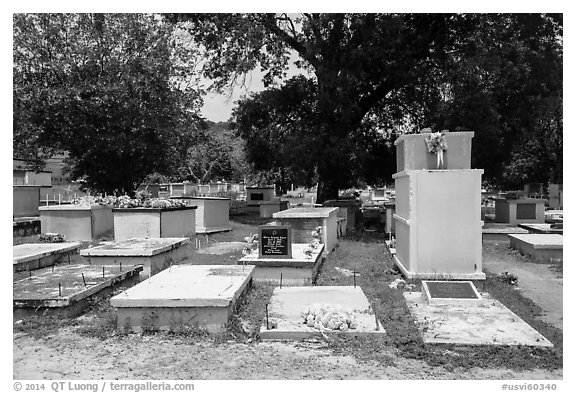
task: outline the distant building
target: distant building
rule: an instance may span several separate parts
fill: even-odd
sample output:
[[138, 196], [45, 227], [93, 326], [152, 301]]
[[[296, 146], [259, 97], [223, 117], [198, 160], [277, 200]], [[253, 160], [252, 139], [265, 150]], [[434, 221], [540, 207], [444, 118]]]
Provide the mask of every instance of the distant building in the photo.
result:
[[70, 182], [70, 178], [64, 171], [64, 161], [68, 155], [67, 153], [60, 153], [46, 160], [46, 164], [42, 170], [38, 172], [30, 169], [32, 161], [19, 158], [13, 158], [13, 184], [17, 185], [17, 184], [40, 185], [44, 187], [50, 187], [53, 185], [62, 184], [66, 184]]

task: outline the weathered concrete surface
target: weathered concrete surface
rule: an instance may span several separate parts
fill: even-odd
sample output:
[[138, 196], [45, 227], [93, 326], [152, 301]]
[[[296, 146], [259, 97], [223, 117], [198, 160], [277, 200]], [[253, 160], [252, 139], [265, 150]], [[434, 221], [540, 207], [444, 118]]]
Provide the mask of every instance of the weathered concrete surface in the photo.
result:
[[563, 236], [556, 234], [526, 234], [522, 235], [509, 235], [511, 248], [519, 250], [523, 254], [532, 256], [539, 260], [554, 261], [562, 261], [563, 257]]
[[78, 242], [66, 242], [64, 243], [30, 243], [13, 246], [13, 272], [37, 269], [55, 264], [63, 258], [72, 254], [77, 254], [81, 244]]
[[416, 320], [425, 343], [440, 344], [438, 343], [469, 345], [522, 345], [542, 347], [552, 347], [551, 343], [543, 336], [499, 302], [486, 293], [482, 293], [483, 300], [477, 305], [467, 304], [457, 304], [429, 305], [421, 292], [403, 292], [410, 311]]
[[196, 206], [197, 208], [195, 220], [196, 224], [196, 233], [213, 233], [232, 230], [229, 220], [230, 198], [208, 197], [192, 197], [180, 196], [170, 198], [184, 201], [190, 206]]
[[114, 228], [114, 239], [117, 241], [126, 240], [132, 238], [160, 238], [183, 237], [193, 238], [196, 233], [196, 206], [189, 206], [185, 207], [165, 208], [117, 208], [113, 209]]
[[220, 255], [233, 252], [240, 251], [244, 248], [245, 242], [219, 242], [211, 245], [207, 247], [196, 250], [196, 253], [203, 254], [207, 254]]
[[509, 243], [508, 234], [527, 234], [530, 232], [526, 229], [515, 226], [510, 226], [509, 224], [485, 223], [482, 229], [482, 238], [483, 242], [487, 241], [503, 243]]
[[117, 266], [93, 266], [81, 264], [66, 264], [43, 269], [39, 272], [35, 272], [29, 277], [13, 283], [13, 305], [15, 317], [37, 313], [49, 312], [65, 317], [69, 317], [79, 314], [88, 304], [88, 299], [99, 294], [103, 291], [125, 283], [129, 280], [137, 277], [142, 268], [141, 266], [123, 266], [121, 272]]
[[552, 228], [552, 224], [548, 223], [527, 223], [525, 224], [519, 224], [519, 227], [528, 230], [529, 233], [542, 234], [556, 234], [563, 235], [563, 228]]
[[318, 225], [322, 227], [321, 241], [325, 246], [324, 253], [328, 254], [333, 251], [337, 244], [338, 232], [338, 207], [305, 207], [301, 208], [293, 208], [278, 212], [273, 214], [273, 218], [281, 225], [292, 226], [292, 234], [294, 242], [306, 243], [312, 240], [311, 233]]
[[146, 239], [129, 239], [122, 241], [112, 242], [99, 246], [86, 249], [80, 251], [80, 255], [86, 259], [90, 264], [101, 265], [131, 265], [140, 264], [144, 266], [143, 277], [148, 277], [155, 274], [188, 257], [193, 253], [189, 238], [150, 238]]
[[127, 325], [136, 330], [144, 328], [170, 329], [179, 328], [193, 328], [204, 329], [211, 333], [222, 332], [239, 299], [251, 285], [251, 279], [254, 267], [248, 266], [209, 265], [176, 265], [144, 281], [138, 285], [112, 298], [110, 304], [117, 308], [118, 322], [118, 327], [122, 328]]
[[251, 254], [243, 257], [238, 262], [239, 265], [251, 265], [255, 266], [253, 279], [258, 282], [269, 282], [279, 285], [282, 279], [282, 285], [290, 286], [309, 285], [315, 283], [317, 275], [324, 258], [322, 252], [324, 248], [323, 243], [313, 252], [311, 258], [307, 258], [303, 251], [307, 246], [307, 244], [296, 243], [292, 245], [292, 259], [262, 258], [261, 259], [257, 250]]
[[334, 332], [340, 334], [354, 335], [371, 334], [384, 334], [385, 332], [380, 322], [376, 326], [376, 318], [373, 310], [362, 290], [359, 286], [316, 286], [312, 287], [291, 287], [275, 288], [268, 307], [269, 315], [269, 322], [276, 327], [268, 330], [265, 320], [260, 330], [260, 336], [263, 340], [270, 339], [300, 339], [321, 334], [319, 330], [306, 326], [301, 315], [306, 307], [316, 303], [332, 305], [338, 307], [343, 307], [353, 310], [357, 317], [357, 328], [342, 332]]
[[58, 233], [64, 236], [65, 240], [85, 241], [94, 240], [110, 233], [114, 227], [114, 222], [111, 207], [98, 205], [85, 206], [69, 204], [65, 205], [41, 206], [39, 209], [41, 218], [41, 225], [42, 233]]

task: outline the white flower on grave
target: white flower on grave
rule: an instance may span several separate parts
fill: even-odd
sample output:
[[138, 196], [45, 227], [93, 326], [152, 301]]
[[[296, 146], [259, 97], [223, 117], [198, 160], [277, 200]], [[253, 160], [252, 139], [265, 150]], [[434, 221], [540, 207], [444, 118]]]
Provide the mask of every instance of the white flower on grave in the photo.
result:
[[323, 304], [316, 303], [306, 307], [301, 313], [303, 319], [303, 323], [310, 327], [321, 331], [332, 330], [346, 331], [357, 327], [356, 314], [350, 308], [337, 305]]

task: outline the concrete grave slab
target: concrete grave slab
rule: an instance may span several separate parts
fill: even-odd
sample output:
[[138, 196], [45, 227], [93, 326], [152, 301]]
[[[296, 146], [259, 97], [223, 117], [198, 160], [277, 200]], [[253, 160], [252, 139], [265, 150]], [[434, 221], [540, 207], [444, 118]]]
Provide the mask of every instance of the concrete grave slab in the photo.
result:
[[111, 242], [103, 245], [82, 250], [79, 254], [83, 257], [91, 264], [100, 265], [133, 265], [140, 264], [144, 265], [143, 276], [146, 277], [153, 275], [182, 260], [189, 256], [194, 251], [189, 247], [190, 239], [186, 237], [180, 238], [148, 238], [128, 239], [123, 241]]
[[43, 269], [34, 273], [29, 277], [13, 283], [13, 306], [14, 318], [41, 313], [45, 313], [67, 318], [80, 314], [89, 304], [91, 299], [97, 295], [101, 296], [110, 293], [115, 287], [132, 285], [137, 282], [142, 266], [131, 266], [123, 265], [121, 270], [116, 266], [92, 266], [84, 264], [75, 264], [69, 265], [65, 264]]
[[447, 304], [433, 305], [429, 304], [421, 292], [403, 292], [409, 309], [416, 320], [425, 343], [430, 344], [490, 345], [521, 345], [541, 347], [553, 347], [552, 343], [498, 301], [486, 293], [481, 293], [482, 299], [478, 304]]
[[337, 218], [338, 220], [338, 207], [297, 207], [274, 213], [273, 217], [279, 225], [291, 226], [292, 230], [293, 241], [300, 243], [307, 243], [312, 240], [311, 233], [317, 226], [322, 226], [321, 242], [325, 244], [324, 253], [327, 254], [333, 251], [337, 243], [338, 227]]
[[243, 242], [219, 242], [211, 245], [207, 247], [196, 250], [196, 253], [201, 254], [207, 254], [220, 255], [233, 252], [241, 251], [244, 247], [245, 243]]
[[482, 241], [484, 242], [488, 241], [490, 242], [509, 243], [508, 234], [527, 234], [530, 232], [526, 229], [515, 226], [511, 226], [508, 224], [485, 223], [482, 229]]
[[519, 227], [526, 229], [529, 233], [542, 234], [556, 234], [563, 235], [563, 228], [553, 228], [553, 224], [547, 223], [541, 224], [543, 223], [529, 223], [527, 224], [519, 224]]
[[260, 330], [260, 337], [264, 340], [297, 340], [322, 334], [319, 330], [307, 326], [304, 322], [302, 314], [306, 307], [315, 304], [328, 304], [338, 307], [343, 307], [353, 310], [357, 317], [357, 328], [342, 332], [333, 332], [339, 334], [353, 335], [376, 334], [385, 334], [385, 330], [375, 316], [371, 306], [360, 287], [346, 286], [315, 286], [311, 287], [291, 287], [275, 288], [268, 307], [269, 321], [269, 326], [274, 328], [268, 329], [265, 321]]
[[68, 256], [68, 260], [71, 254], [77, 254], [80, 247], [80, 242], [67, 242], [63, 243], [32, 243], [13, 246], [13, 272], [39, 269], [40, 268], [53, 265], [61, 261]]
[[39, 208], [41, 220], [41, 225], [42, 233], [58, 233], [64, 236], [65, 240], [83, 241], [87, 241], [96, 239], [110, 235], [114, 228], [114, 223], [111, 206], [106, 206], [96, 205], [86, 206], [70, 204], [66, 205], [42, 206]]
[[177, 199], [185, 201], [190, 206], [196, 206], [197, 208], [195, 222], [195, 231], [200, 234], [213, 233], [232, 230], [229, 220], [230, 198], [210, 197], [202, 197], [174, 196], [169, 199]]
[[253, 266], [207, 265], [176, 265], [151, 277], [132, 288], [112, 298], [110, 304], [117, 308], [118, 328], [129, 326], [134, 330], [149, 329], [160, 329], [165, 330], [187, 328], [204, 329], [210, 333], [216, 333], [224, 331], [228, 321], [240, 299], [250, 287], [253, 270]]
[[563, 257], [563, 236], [556, 234], [526, 234], [522, 235], [509, 235], [511, 248], [519, 250], [523, 254], [532, 256], [539, 260], [552, 261], [562, 261]]
[[324, 260], [323, 251], [324, 247], [321, 243], [317, 250], [313, 250], [311, 258], [307, 258], [304, 251], [308, 245], [306, 244], [296, 243], [292, 245], [292, 258], [288, 259], [268, 258], [261, 258], [257, 249], [252, 254], [245, 256], [238, 261], [238, 265], [254, 265], [255, 269], [253, 277], [255, 281], [274, 283], [279, 285], [282, 278], [282, 285], [291, 286], [312, 285], [316, 280], [320, 268]]

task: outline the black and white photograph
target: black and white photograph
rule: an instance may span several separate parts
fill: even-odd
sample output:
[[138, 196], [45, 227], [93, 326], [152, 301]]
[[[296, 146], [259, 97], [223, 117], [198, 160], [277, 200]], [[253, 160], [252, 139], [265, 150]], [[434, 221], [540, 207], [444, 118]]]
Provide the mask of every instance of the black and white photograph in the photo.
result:
[[85, 391], [251, 391], [302, 390], [423, 391], [430, 381], [437, 391], [566, 391], [571, 377], [565, 374], [563, 277], [564, 135], [564, 68], [564, 3], [527, 2], [524, 9], [489, 1], [486, 9], [456, 2], [354, 3], [263, 2], [198, 4], [193, 2], [88, 4], [25, 2], [4, 13], [6, 62], [4, 116], [12, 125], [13, 209], [13, 277], [11, 363], [5, 367], [6, 391], [78, 392]]

